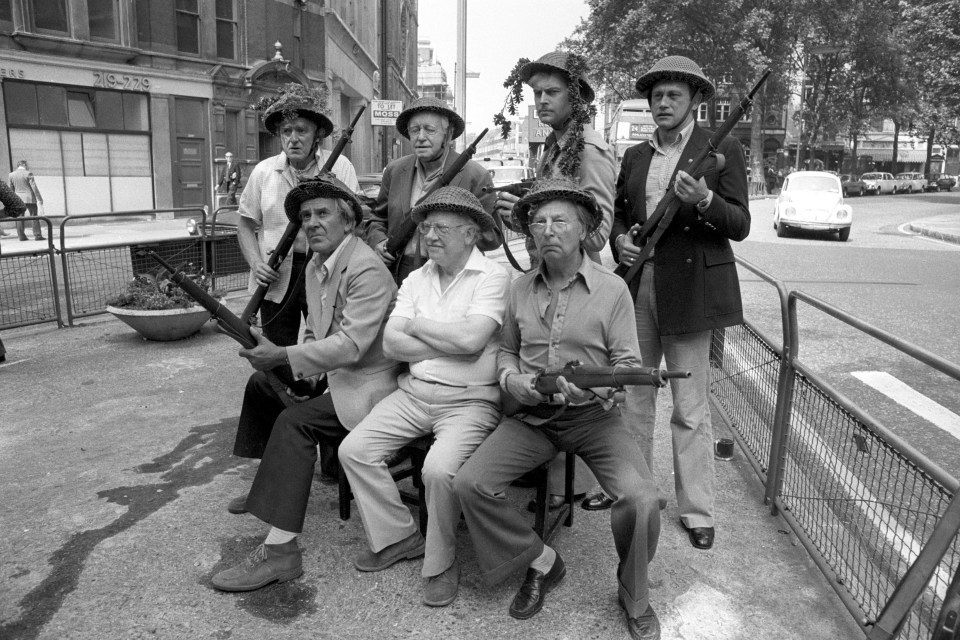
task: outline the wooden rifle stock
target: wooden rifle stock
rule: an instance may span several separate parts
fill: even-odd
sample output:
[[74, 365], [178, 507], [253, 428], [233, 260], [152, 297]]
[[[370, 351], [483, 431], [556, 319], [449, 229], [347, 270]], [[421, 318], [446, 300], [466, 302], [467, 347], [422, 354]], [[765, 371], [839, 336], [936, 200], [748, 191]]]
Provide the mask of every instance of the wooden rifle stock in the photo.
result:
[[664, 387], [670, 378], [688, 378], [692, 374], [688, 371], [672, 371], [641, 367], [593, 366], [569, 364], [558, 370], [540, 372], [536, 377], [534, 382], [535, 390], [545, 395], [559, 393], [557, 378], [562, 376], [566, 381], [584, 389], [603, 387], [647, 386]]
[[[682, 203], [676, 195], [672, 182], [654, 211], [634, 236], [634, 244], [644, 246], [637, 260], [628, 268], [621, 263], [614, 271], [628, 283], [635, 277], [651, 254], [659, 238], [669, 226]], [[707, 146], [691, 159], [688, 172], [696, 181], [706, 173], [709, 168], [707, 161], [709, 157], [714, 156], [720, 144], [730, 133], [752, 104], [754, 96], [769, 76], [771, 70], [767, 69], [749, 92], [738, 104], [720, 126], [711, 136]]]
[[[289, 253], [300, 230], [300, 220], [290, 220], [277, 245], [271, 253], [267, 264], [269, 268], [276, 270]], [[351, 140], [352, 134], [359, 119], [365, 110], [365, 106], [362, 105], [351, 122], [350, 126], [346, 129], [318, 174], [329, 173], [346, 146]], [[249, 324], [260, 308], [270, 285], [258, 284], [241, 315], [240, 319]]]
[[[439, 188], [449, 185], [475, 153], [479, 142], [487, 133], [489, 129], [485, 128], [429, 189], [422, 195], [417, 204], [421, 202], [428, 196]], [[414, 233], [417, 227], [417, 223], [413, 221], [408, 212], [401, 223], [397, 228], [390, 230], [385, 247], [387, 252], [396, 257], [399, 263], [400, 254]]]
[[[175, 268], [167, 262], [151, 249], [140, 250], [153, 259], [170, 273], [170, 279], [182, 289], [199, 304], [211, 313], [217, 320], [219, 330], [232, 338], [245, 348], [250, 349], [257, 347], [257, 343], [251, 332], [251, 326], [235, 315], [220, 302], [195, 282], [183, 271]], [[282, 384], [292, 389], [298, 395], [311, 395], [312, 389], [308, 389], [303, 381], [294, 380], [289, 370], [284, 367], [279, 367], [267, 372], [276, 378]]]
[[486, 186], [482, 188], [483, 193], [496, 192], [504, 192], [519, 197], [523, 197], [529, 190], [535, 181], [533, 178], [528, 178], [517, 182], [501, 186]]

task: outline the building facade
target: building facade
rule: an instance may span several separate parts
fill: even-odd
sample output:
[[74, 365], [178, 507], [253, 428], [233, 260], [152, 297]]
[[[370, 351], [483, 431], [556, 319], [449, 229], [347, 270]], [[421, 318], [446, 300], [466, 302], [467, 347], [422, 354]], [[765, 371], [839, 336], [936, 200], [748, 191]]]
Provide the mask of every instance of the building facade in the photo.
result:
[[[346, 126], [355, 112], [375, 98], [411, 100], [416, 73], [417, 2], [412, 0], [13, 0], [0, 3], [0, 123], [6, 135], [0, 137], [0, 171], [9, 171], [21, 158], [28, 161], [43, 195], [47, 215], [213, 206], [217, 168], [227, 150], [244, 166], [244, 177], [259, 160], [279, 153], [279, 141], [265, 131], [253, 104], [288, 81], [328, 89], [330, 117], [338, 129]], [[346, 151], [360, 173], [379, 170], [392, 153], [371, 125], [367, 109]]]

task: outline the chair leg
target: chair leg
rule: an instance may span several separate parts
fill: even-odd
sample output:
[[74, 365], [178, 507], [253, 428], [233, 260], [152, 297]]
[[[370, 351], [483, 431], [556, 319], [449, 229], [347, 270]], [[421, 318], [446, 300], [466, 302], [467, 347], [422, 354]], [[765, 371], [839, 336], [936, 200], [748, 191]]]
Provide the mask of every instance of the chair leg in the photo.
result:
[[350, 503], [352, 499], [351, 489], [344, 470], [341, 466], [338, 472], [338, 491], [339, 513], [341, 520], [349, 520], [351, 510]]
[[575, 482], [575, 469], [576, 455], [567, 451], [565, 461], [565, 501], [568, 506], [568, 512], [564, 524], [568, 527], [572, 527], [574, 510], [575, 492], [574, 488]]

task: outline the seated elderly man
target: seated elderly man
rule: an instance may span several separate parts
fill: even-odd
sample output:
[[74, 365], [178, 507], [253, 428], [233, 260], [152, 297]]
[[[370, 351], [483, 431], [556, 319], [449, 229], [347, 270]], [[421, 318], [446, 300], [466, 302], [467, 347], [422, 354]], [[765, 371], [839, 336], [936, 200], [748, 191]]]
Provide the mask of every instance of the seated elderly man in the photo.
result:
[[[301, 576], [301, 553], [295, 537], [302, 531], [319, 441], [324, 436], [342, 437], [362, 419], [377, 402], [395, 390], [399, 364], [382, 353], [383, 328], [395, 301], [396, 289], [391, 276], [376, 254], [354, 234], [363, 217], [354, 193], [329, 173], [316, 180], [301, 183], [287, 194], [284, 205], [288, 216], [298, 218], [314, 256], [306, 268], [306, 292], [309, 308], [305, 338], [301, 345], [278, 347], [254, 329], [259, 345], [239, 351], [258, 371], [251, 376], [245, 392], [234, 453], [243, 457], [263, 457], [249, 495], [233, 501], [232, 510], [238, 513], [249, 511], [272, 526], [265, 540], [244, 562], [213, 577], [213, 586], [225, 591], [248, 591]], [[265, 372], [287, 363], [299, 381], [315, 380], [323, 375], [328, 392], [308, 397], [294, 397], [290, 389], [277, 391]]]
[[486, 583], [495, 585], [524, 567], [527, 575], [508, 612], [513, 617], [526, 620], [541, 610], [545, 595], [563, 579], [566, 569], [560, 556], [536, 535], [525, 518], [508, 504], [504, 491], [513, 480], [564, 451], [576, 453], [590, 467], [606, 494], [612, 498], [611, 526], [618, 555], [619, 596], [632, 638], [660, 638], [659, 622], [648, 601], [647, 565], [654, 555], [659, 534], [659, 514], [656, 487], [639, 446], [626, 430], [618, 407], [611, 402], [612, 389], [581, 389], [559, 377], [560, 394], [548, 397], [534, 390], [534, 376], [540, 369], [558, 369], [573, 359], [591, 366], [640, 366], [631, 298], [624, 281], [586, 256], [582, 243], [599, 226], [602, 215], [592, 195], [567, 179], [541, 179], [517, 205], [514, 213], [525, 232], [533, 237], [542, 260], [539, 270], [524, 274], [513, 283], [501, 337], [498, 371], [501, 388], [521, 405], [513, 417], [506, 417], [463, 466], [454, 483]]
[[[455, 553], [460, 504], [453, 492], [453, 479], [462, 464], [499, 423], [500, 395], [496, 373], [496, 359], [510, 276], [498, 263], [482, 255], [475, 245], [482, 231], [489, 231], [495, 223], [473, 194], [459, 187], [443, 187], [432, 193], [411, 212], [423, 236], [430, 260], [404, 280], [384, 335], [384, 352], [390, 357], [409, 363], [409, 373], [400, 376], [399, 389], [380, 402], [340, 445], [339, 458], [352, 487], [370, 546], [353, 563], [360, 571], [380, 571], [401, 560], [425, 556], [421, 575], [426, 579], [423, 601], [428, 606], [445, 606], [456, 598], [460, 574]], [[391, 477], [385, 459], [410, 441], [429, 434], [435, 438], [422, 468], [428, 523], [425, 542]]]

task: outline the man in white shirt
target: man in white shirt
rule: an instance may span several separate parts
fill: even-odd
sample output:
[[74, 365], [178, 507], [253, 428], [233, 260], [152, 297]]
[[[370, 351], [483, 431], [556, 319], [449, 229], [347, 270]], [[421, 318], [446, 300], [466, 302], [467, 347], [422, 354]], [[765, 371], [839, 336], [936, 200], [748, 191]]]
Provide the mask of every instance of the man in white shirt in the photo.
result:
[[[460, 576], [455, 553], [460, 504], [453, 490], [453, 479], [462, 464], [496, 426], [500, 416], [500, 397], [495, 366], [510, 277], [502, 266], [482, 254], [476, 246], [482, 232], [492, 230], [494, 221], [471, 191], [449, 186], [436, 190], [411, 212], [427, 247], [429, 261], [404, 279], [384, 335], [384, 354], [409, 365], [409, 373], [399, 376], [398, 390], [380, 402], [340, 445], [339, 458], [355, 496], [370, 546], [353, 563], [359, 571], [380, 571], [400, 560], [425, 556], [422, 573], [426, 581], [423, 600], [427, 606], [445, 606], [455, 599]], [[410, 441], [428, 435], [435, 437], [422, 472], [428, 518], [425, 541], [390, 475], [385, 459]]]

